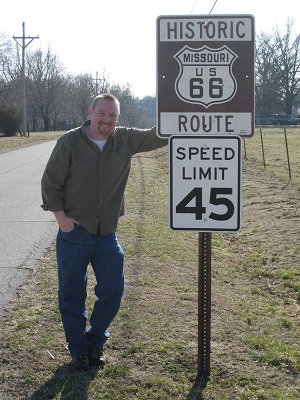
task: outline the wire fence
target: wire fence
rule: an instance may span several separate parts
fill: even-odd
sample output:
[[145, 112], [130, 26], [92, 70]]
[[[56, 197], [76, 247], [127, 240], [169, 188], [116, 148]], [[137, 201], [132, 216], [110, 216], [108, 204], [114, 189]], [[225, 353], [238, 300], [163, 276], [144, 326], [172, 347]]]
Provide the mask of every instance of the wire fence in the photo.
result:
[[263, 170], [285, 183], [293, 185], [300, 185], [300, 127], [257, 127], [254, 136], [243, 140], [243, 157], [245, 162], [254, 163], [257, 167], [261, 166]]

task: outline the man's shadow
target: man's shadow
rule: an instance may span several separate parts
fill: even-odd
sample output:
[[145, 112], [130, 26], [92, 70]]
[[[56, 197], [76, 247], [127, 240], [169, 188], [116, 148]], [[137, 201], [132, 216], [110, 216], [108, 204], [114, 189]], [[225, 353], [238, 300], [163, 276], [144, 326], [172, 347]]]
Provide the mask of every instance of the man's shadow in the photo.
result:
[[49, 380], [41, 387], [25, 400], [40, 400], [55, 399], [59, 395], [61, 400], [70, 400], [77, 399], [84, 400], [88, 399], [88, 388], [90, 383], [96, 376], [99, 371], [96, 367], [86, 372], [76, 372], [68, 363], [58, 368], [50, 380]]
[[[57, 369], [51, 379], [47, 381], [44, 385], [34, 392], [33, 394], [26, 398], [26, 400], [40, 400], [55, 399], [59, 394], [61, 400], [74, 400], [72, 399], [88, 400], [88, 388], [91, 381], [95, 378], [99, 371], [99, 369], [95, 368], [85, 372], [77, 372], [71, 368], [69, 364], [65, 364]], [[189, 393], [187, 400], [202, 400], [202, 393], [205, 388], [208, 381], [209, 381], [209, 377], [197, 377], [192, 388]]]

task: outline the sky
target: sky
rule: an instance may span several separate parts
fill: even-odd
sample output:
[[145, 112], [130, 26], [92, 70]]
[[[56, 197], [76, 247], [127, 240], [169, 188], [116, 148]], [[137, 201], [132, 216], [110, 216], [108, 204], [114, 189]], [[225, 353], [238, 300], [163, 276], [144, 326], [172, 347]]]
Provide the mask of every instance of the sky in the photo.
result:
[[256, 34], [263, 32], [270, 33], [277, 27], [284, 32], [288, 17], [294, 19], [294, 34], [300, 34], [300, 17], [295, 5], [296, 0], [286, 0], [282, 2], [267, 0], [216, 0], [196, 0], [90, 0], [86, 1], [66, 0], [52, 0], [48, 2], [41, 0], [15, 0], [2, 2], [0, 17], [0, 35], [4, 34], [9, 38], [23, 36], [22, 24], [25, 23], [25, 36], [39, 36], [39, 39], [34, 39], [26, 48], [30, 51], [41, 48], [46, 51], [50, 45], [52, 53], [57, 54], [68, 72], [73, 74], [88, 73], [95, 77], [104, 74], [110, 82], [122, 85], [129, 84], [135, 97], [142, 97], [156, 94], [156, 20], [158, 16], [167, 15], [208, 15], [212, 9], [211, 15], [221, 15], [250, 14], [255, 17]]

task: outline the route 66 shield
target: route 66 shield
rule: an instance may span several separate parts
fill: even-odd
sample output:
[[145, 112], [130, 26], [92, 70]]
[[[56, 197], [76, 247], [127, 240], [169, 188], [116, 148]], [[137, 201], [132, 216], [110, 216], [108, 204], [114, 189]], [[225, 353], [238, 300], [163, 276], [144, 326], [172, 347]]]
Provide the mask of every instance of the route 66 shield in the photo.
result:
[[192, 48], [186, 45], [178, 52], [174, 56], [177, 60], [180, 66], [180, 71], [175, 83], [176, 94], [185, 102], [200, 104], [207, 108], [213, 104], [218, 104], [228, 102], [235, 95], [237, 88], [236, 80], [232, 72], [232, 66], [234, 61], [238, 56], [230, 49], [225, 45], [217, 49], [206, 46], [199, 48]]

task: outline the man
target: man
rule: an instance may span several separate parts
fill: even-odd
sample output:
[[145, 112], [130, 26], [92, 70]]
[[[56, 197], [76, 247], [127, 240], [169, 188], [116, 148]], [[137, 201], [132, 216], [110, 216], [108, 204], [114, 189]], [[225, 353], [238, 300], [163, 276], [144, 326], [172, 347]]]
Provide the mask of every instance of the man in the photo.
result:
[[[59, 138], [46, 166], [41, 182], [43, 202], [42, 208], [53, 212], [59, 225], [57, 240], [58, 286], [58, 303], [67, 342], [71, 357], [71, 365], [78, 370], [88, 370], [90, 366], [104, 367], [103, 347], [109, 336], [107, 329], [118, 312], [124, 289], [124, 254], [116, 235], [118, 220], [123, 208], [123, 197], [130, 169], [131, 158], [136, 153], [150, 151], [167, 145], [167, 140], [158, 138], [155, 128], [145, 130], [130, 128], [116, 127], [120, 111], [119, 101], [112, 94], [102, 94], [95, 97], [89, 112], [90, 119], [84, 122], [82, 126], [68, 132]], [[91, 263], [96, 279], [95, 293], [96, 298], [90, 320], [90, 326], [87, 330], [87, 317], [85, 304], [87, 293], [87, 265]]]

